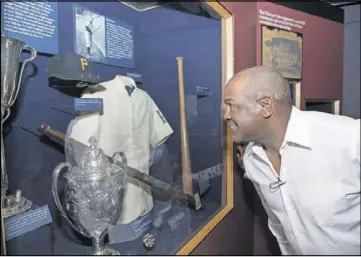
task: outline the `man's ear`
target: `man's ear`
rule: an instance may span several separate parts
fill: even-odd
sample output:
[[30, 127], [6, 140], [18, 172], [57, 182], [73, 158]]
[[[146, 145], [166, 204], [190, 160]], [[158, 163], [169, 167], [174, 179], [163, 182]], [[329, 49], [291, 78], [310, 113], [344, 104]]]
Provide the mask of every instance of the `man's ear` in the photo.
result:
[[272, 98], [273, 97], [267, 96], [263, 96], [259, 101], [259, 102], [261, 106], [261, 113], [264, 118], [267, 119], [271, 117], [274, 111], [274, 102]]

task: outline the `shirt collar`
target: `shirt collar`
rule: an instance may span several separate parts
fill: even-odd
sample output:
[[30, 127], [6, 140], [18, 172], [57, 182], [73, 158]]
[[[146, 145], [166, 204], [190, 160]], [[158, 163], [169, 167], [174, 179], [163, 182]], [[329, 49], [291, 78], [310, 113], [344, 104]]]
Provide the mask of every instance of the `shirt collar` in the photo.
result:
[[[290, 118], [287, 127], [284, 139], [280, 149], [281, 150], [289, 143], [306, 148], [310, 148], [311, 147], [308, 127], [307, 120], [304, 115], [302, 111], [293, 106], [292, 109]], [[247, 147], [245, 151], [245, 155], [249, 155], [254, 153], [263, 159], [268, 159], [261, 145], [251, 142]]]
[[281, 149], [288, 143], [293, 143], [298, 145], [302, 147], [310, 148], [311, 147], [310, 142], [309, 131], [307, 121], [302, 111], [293, 106], [292, 109], [290, 118], [288, 123], [287, 128], [285, 135], [284, 140], [282, 144]]
[[135, 88], [137, 88], [135, 81], [131, 78], [126, 76], [118, 75], [116, 75], [114, 79], [114, 80], [121, 81], [124, 85], [125, 86], [131, 86]]

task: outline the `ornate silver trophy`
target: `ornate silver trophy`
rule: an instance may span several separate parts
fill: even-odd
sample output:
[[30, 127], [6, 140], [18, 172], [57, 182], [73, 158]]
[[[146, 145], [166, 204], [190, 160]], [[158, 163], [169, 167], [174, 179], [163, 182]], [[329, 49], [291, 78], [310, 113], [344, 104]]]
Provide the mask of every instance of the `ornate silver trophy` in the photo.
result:
[[[88, 255], [120, 255], [117, 251], [104, 246], [104, 238], [107, 233], [109, 227], [115, 225], [120, 215], [120, 212], [123, 201], [124, 187], [124, 177], [126, 170], [126, 159], [124, 153], [115, 153], [111, 161], [105, 156], [102, 150], [97, 147], [97, 140], [92, 136], [89, 140], [90, 146], [85, 149], [82, 155], [78, 166], [73, 167], [70, 163], [66, 162], [58, 164], [53, 173], [52, 191], [56, 205], [63, 216], [74, 230], [87, 237], [92, 239], [93, 243], [93, 251]], [[68, 171], [64, 176], [66, 180], [65, 191], [65, 208], [69, 214], [69, 218], [63, 209], [58, 195], [57, 186], [58, 177], [61, 170], [67, 166]]]
[[[17, 39], [1, 36], [1, 200], [3, 204], [3, 213], [4, 217], [7, 217], [19, 214], [27, 211], [32, 207], [32, 203], [23, 197], [20, 190], [16, 191], [15, 195], [6, 195], [8, 188], [8, 180], [5, 160], [5, 156], [3, 142], [3, 125], [4, 123], [10, 115], [10, 108], [15, 102], [19, 92], [22, 77], [25, 66], [27, 62], [32, 60], [36, 57], [37, 53], [35, 49], [25, 44], [24, 42]], [[19, 74], [20, 55], [23, 49], [30, 49], [31, 57], [24, 60], [20, 69], [20, 73]]]

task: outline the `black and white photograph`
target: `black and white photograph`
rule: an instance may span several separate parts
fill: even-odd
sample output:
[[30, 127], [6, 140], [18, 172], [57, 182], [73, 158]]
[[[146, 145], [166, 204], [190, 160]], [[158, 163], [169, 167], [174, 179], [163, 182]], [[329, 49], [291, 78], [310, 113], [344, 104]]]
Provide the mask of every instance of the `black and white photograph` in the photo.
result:
[[105, 17], [85, 9], [79, 6], [74, 6], [75, 14], [75, 32], [76, 40], [75, 44], [77, 53], [93, 61], [102, 62], [106, 60], [106, 54], [105, 31]]

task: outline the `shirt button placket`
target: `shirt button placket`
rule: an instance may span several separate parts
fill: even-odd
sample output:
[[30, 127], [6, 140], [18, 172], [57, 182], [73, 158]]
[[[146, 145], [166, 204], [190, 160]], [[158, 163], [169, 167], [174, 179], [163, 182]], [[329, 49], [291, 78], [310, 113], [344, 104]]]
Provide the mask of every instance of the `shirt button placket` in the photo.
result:
[[282, 197], [284, 206], [289, 222], [291, 229], [296, 240], [299, 248], [303, 255], [303, 251], [301, 247], [302, 243], [301, 245], [302, 240], [301, 235], [298, 231], [297, 226], [297, 221], [296, 217], [294, 220], [295, 209], [291, 201], [289, 200], [287, 192], [286, 184], [284, 184], [284, 185], [280, 187]]

